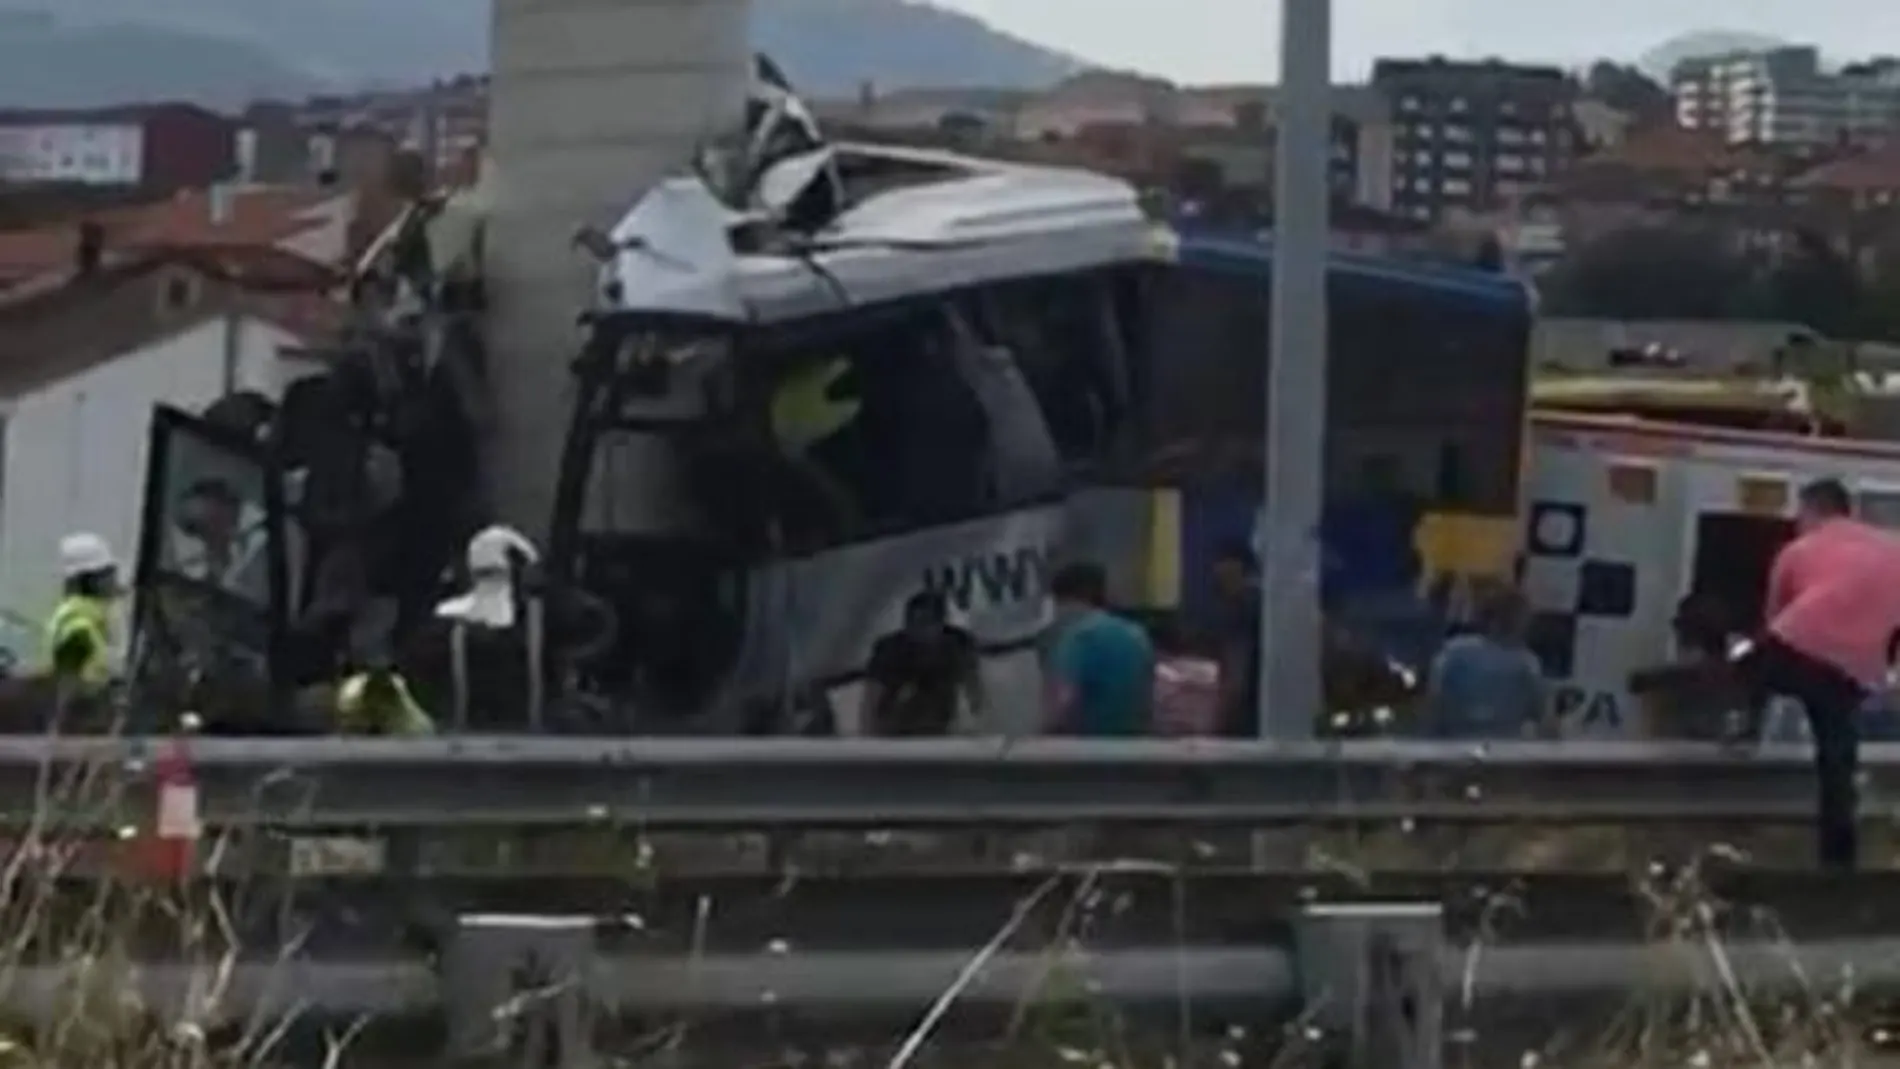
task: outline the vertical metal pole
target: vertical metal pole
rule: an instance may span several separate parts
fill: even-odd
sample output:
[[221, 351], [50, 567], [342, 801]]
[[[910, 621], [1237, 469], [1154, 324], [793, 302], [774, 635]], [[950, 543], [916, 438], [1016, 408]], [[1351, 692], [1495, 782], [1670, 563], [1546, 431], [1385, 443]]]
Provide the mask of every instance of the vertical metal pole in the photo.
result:
[[1310, 738], [1322, 704], [1319, 587], [1320, 557], [1319, 534], [1325, 461], [1327, 267], [1331, 157], [1330, 56], [1330, 0], [1281, 0], [1282, 28], [1276, 166], [1269, 370], [1267, 375], [1264, 508], [1262, 531], [1261, 725], [1265, 738], [1288, 740]]
[[1389, 903], [1310, 905], [1299, 911], [1294, 926], [1295, 965], [1302, 984], [1306, 1018], [1334, 1038], [1346, 1069], [1443, 1069], [1445, 995], [1440, 971], [1446, 948], [1443, 908], [1439, 904]]

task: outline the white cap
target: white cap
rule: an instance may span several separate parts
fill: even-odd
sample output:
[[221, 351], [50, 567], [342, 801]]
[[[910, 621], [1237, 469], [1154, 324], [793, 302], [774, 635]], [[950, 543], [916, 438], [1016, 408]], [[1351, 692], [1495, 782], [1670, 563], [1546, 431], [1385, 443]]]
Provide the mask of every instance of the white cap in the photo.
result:
[[463, 595], [441, 603], [436, 610], [437, 617], [502, 630], [515, 625], [514, 569], [517, 554], [525, 564], [539, 561], [538, 551], [528, 538], [513, 528], [495, 524], [478, 532], [467, 546], [467, 565], [474, 582]]
[[479, 531], [467, 545], [467, 564], [470, 572], [513, 570], [512, 554], [518, 554], [529, 563], [539, 562], [538, 550], [528, 538], [517, 530], [503, 525], [494, 525]]
[[118, 563], [108, 543], [101, 536], [88, 532], [77, 532], [63, 537], [59, 546], [60, 564], [62, 576], [67, 579], [104, 571], [117, 571]]

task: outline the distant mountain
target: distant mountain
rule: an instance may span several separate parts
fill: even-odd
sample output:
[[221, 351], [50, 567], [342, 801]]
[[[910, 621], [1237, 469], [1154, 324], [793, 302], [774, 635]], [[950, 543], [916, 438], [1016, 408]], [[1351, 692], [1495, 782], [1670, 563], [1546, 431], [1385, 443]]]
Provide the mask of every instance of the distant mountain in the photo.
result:
[[1666, 78], [1677, 64], [1685, 60], [1718, 55], [1728, 52], [1762, 50], [1785, 46], [1787, 42], [1770, 36], [1736, 31], [1700, 31], [1676, 36], [1644, 54], [1637, 63], [1651, 77]]
[[753, 45], [774, 56], [801, 90], [815, 96], [848, 96], [868, 81], [881, 88], [917, 87], [1043, 89], [1089, 67], [1083, 61], [998, 31], [974, 17], [912, 0], [763, 0], [754, 4]]
[[[486, 69], [490, 5], [479, 0], [0, 0], [0, 100], [10, 105], [71, 106], [168, 97], [227, 107], [258, 96], [297, 97], [316, 89], [419, 83], [435, 77]], [[868, 81], [884, 89], [911, 86], [1041, 88], [1085, 68], [1081, 61], [994, 30], [978, 19], [912, 0], [765, 0], [755, 6], [753, 43], [777, 58], [801, 89], [819, 97], [849, 94]]]
[[184, 99], [219, 107], [234, 107], [257, 95], [281, 94], [300, 96], [323, 89], [327, 82], [312, 72], [258, 45], [199, 32], [134, 24], [97, 27], [76, 31], [0, 11], [0, 104], [11, 107], [77, 107], [155, 99]]

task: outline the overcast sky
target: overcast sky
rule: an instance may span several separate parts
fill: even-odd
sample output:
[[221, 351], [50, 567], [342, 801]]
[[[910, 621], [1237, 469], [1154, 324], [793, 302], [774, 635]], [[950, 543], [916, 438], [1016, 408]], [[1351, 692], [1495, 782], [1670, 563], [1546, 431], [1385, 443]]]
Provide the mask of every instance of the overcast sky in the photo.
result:
[[[1576, 62], [1603, 54], [1633, 58], [1679, 33], [1704, 30], [1747, 31], [1818, 43], [1831, 54], [1850, 58], [1881, 51], [1900, 53], [1900, 4], [1890, 0], [1335, 0], [1335, 63], [1341, 77], [1364, 75], [1374, 55], [1395, 54], [1499, 55]], [[1276, 65], [1278, 5], [1276, 0], [938, 0], [987, 19], [999, 27], [1107, 65], [1137, 68], [1183, 81], [1253, 80], [1270, 76]]]

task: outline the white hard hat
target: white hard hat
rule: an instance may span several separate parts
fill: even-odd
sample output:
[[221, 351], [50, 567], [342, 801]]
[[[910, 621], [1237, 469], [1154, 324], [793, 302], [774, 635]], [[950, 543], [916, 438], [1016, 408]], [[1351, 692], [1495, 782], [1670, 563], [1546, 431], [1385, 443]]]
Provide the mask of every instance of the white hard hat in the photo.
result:
[[470, 572], [512, 570], [514, 563], [512, 556], [517, 554], [527, 563], [539, 562], [539, 554], [533, 543], [519, 531], [503, 525], [494, 525], [481, 530], [469, 541], [467, 549], [467, 564]]
[[59, 551], [62, 576], [67, 579], [104, 571], [116, 571], [118, 563], [108, 543], [101, 536], [88, 532], [78, 532], [66, 536], [60, 542]]

